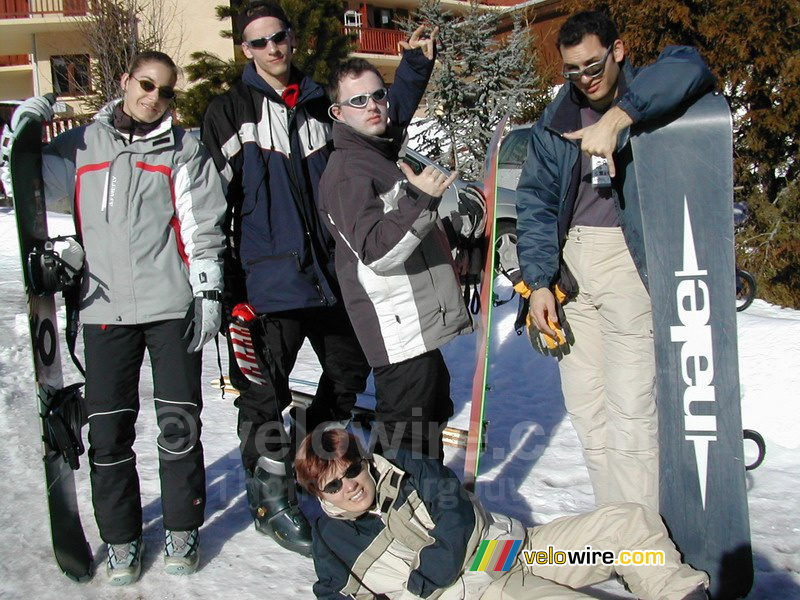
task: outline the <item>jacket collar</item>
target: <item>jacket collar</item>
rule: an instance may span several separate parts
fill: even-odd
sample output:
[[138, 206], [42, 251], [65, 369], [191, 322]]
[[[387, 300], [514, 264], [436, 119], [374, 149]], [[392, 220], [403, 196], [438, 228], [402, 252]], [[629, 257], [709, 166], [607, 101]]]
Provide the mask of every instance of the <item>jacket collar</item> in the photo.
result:
[[[301, 71], [292, 67], [289, 81], [298, 83], [300, 87], [300, 91], [296, 106], [296, 108], [312, 100], [319, 98], [324, 97], [325, 93], [322, 87]], [[244, 69], [242, 77], [243, 82], [248, 86], [256, 89], [275, 102], [284, 102], [279, 94], [257, 73], [254, 62], [252, 60], [247, 63]]]
[[[117, 105], [123, 103], [121, 98], [107, 103], [94, 117], [95, 121], [111, 130], [117, 137], [128, 139], [129, 134], [118, 131], [114, 125], [114, 111]], [[152, 140], [171, 133], [173, 121], [171, 113], [167, 112], [160, 122], [158, 126], [141, 136], [137, 136], [132, 140], [135, 142], [141, 140]]]
[[333, 121], [333, 140], [335, 149], [355, 149], [360, 148], [379, 153], [380, 155], [393, 162], [398, 159], [398, 155], [403, 139], [403, 132], [401, 128], [389, 126], [384, 136], [374, 136], [361, 133], [341, 121]]

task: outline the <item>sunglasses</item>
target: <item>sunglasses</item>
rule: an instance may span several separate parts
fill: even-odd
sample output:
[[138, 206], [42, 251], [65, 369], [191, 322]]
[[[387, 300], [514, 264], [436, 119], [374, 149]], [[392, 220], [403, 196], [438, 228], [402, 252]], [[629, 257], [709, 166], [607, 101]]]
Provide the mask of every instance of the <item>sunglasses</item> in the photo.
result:
[[146, 93], [150, 93], [157, 89], [159, 98], [166, 100], [170, 100], [174, 98], [176, 94], [174, 88], [167, 86], [162, 86], [160, 87], [148, 80], [135, 78], [132, 74], [130, 77], [138, 82], [141, 89]]
[[605, 69], [607, 59], [613, 48], [613, 44], [606, 52], [604, 56], [601, 60], [591, 64], [581, 69], [567, 71], [565, 69], [562, 74], [565, 79], [571, 81], [579, 81], [584, 75], [592, 79], [594, 79], [602, 75]]
[[338, 104], [339, 106], [346, 105], [356, 108], [365, 108], [368, 104], [370, 97], [377, 103], [381, 102], [387, 98], [388, 92], [386, 88], [380, 88], [369, 94], [362, 94], [356, 95]]
[[343, 488], [343, 479], [354, 479], [361, 473], [364, 467], [364, 461], [359, 461], [351, 464], [346, 470], [341, 478], [333, 479], [326, 484], [322, 490], [325, 494], [336, 494]]
[[280, 44], [288, 38], [291, 29], [285, 29], [276, 32], [272, 35], [259, 38], [244, 42], [251, 48], [262, 49], [266, 48], [269, 43], [272, 42], [276, 45]]

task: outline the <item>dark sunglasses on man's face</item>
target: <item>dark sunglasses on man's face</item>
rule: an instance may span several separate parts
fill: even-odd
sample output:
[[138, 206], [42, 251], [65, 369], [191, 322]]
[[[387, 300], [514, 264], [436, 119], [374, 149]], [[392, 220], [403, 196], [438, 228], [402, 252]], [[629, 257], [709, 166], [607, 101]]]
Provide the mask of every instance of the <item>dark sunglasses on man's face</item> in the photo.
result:
[[380, 88], [371, 93], [356, 95], [338, 104], [341, 105], [348, 105], [355, 108], [365, 108], [371, 98], [377, 103], [381, 102], [387, 97], [388, 91], [384, 88]]
[[613, 44], [606, 52], [604, 56], [601, 60], [591, 64], [581, 69], [573, 70], [564, 70], [562, 74], [565, 79], [572, 81], [578, 81], [585, 75], [591, 79], [595, 79], [603, 74], [605, 69], [607, 59], [610, 53], [613, 49]]
[[274, 34], [251, 40], [245, 42], [249, 47], [259, 49], [266, 48], [269, 43], [272, 42], [276, 45], [280, 44], [287, 39], [290, 31], [289, 29], [285, 29], [274, 33]]
[[176, 96], [175, 91], [172, 87], [164, 86], [159, 87], [151, 81], [144, 79], [139, 79], [131, 75], [131, 78], [137, 81], [142, 90], [146, 93], [150, 93], [157, 89], [158, 89], [158, 94], [161, 99], [170, 100]]
[[351, 464], [346, 470], [342, 476], [344, 477], [334, 479], [327, 483], [322, 490], [324, 493], [331, 494], [336, 494], [343, 488], [343, 479], [354, 479], [362, 472], [364, 465], [364, 461], [359, 461]]

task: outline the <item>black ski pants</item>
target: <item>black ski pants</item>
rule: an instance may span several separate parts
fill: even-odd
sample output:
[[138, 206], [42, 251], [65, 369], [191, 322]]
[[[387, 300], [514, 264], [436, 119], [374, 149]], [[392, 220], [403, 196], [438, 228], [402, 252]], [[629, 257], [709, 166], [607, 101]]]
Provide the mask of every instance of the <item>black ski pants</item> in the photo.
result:
[[160, 433], [157, 439], [164, 529], [183, 531], [199, 527], [204, 521], [205, 495], [205, 474], [201, 441], [201, 353], [187, 354], [188, 340], [183, 339], [182, 319], [129, 326], [84, 325], [86, 369], [86, 403], [89, 420], [89, 455], [93, 505], [101, 537], [106, 543], [117, 544], [129, 542], [139, 537], [142, 531], [142, 512], [139, 483], [133, 446], [136, 435], [135, 426], [140, 406], [138, 389], [141, 366], [146, 348], [151, 360], [157, 421]]
[[243, 466], [252, 473], [259, 456], [268, 455], [277, 459], [291, 459], [294, 455], [284, 431], [281, 413], [291, 402], [289, 376], [295, 364], [298, 353], [307, 337], [319, 360], [322, 370], [314, 400], [304, 416], [303, 428], [310, 431], [321, 422], [349, 418], [356, 401], [356, 395], [365, 389], [370, 368], [358, 342], [346, 312], [341, 306], [302, 309], [259, 315], [260, 323], [252, 327], [251, 332], [255, 351], [269, 372], [264, 374], [270, 385], [260, 385], [247, 381], [239, 371], [234, 358], [230, 360], [230, 377], [235, 386], [242, 391], [235, 404], [239, 410], [238, 427]]
[[450, 394], [450, 374], [441, 352], [437, 349], [399, 363], [374, 368], [376, 396], [376, 422], [373, 426], [371, 445], [377, 451], [383, 454], [391, 454], [392, 449], [403, 448], [426, 455], [439, 461], [444, 461], [443, 445], [441, 435], [449, 418], [453, 415], [454, 407]]

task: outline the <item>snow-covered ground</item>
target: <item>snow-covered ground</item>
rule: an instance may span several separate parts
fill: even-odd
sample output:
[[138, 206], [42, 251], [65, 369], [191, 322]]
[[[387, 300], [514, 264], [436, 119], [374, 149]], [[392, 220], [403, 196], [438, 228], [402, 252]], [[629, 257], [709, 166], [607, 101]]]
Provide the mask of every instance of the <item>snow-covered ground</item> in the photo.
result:
[[[92, 582], [76, 585], [60, 574], [52, 557], [47, 521], [43, 472], [40, 462], [39, 426], [33, 393], [31, 360], [13, 211], [0, 207], [0, 473], [0, 598], [70, 599], [75, 598], [165, 599], [270, 598], [310, 598], [314, 574], [312, 562], [286, 551], [254, 531], [245, 505], [236, 434], [236, 413], [230, 396], [224, 398], [210, 387], [206, 390], [203, 433], [208, 481], [207, 523], [201, 531], [202, 549], [201, 569], [193, 577], [177, 578], [162, 573], [163, 540], [155, 446], [156, 428], [152, 405], [152, 379], [146, 366], [142, 371], [141, 392], [142, 403], [136, 447], [143, 495], [145, 552], [143, 573], [139, 584], [118, 590], [105, 584], [102, 567], [105, 548], [98, 535], [91, 508], [86, 457], [76, 475], [84, 526], [101, 569]], [[490, 509], [508, 513], [531, 525], [593, 508], [593, 497], [575, 433], [565, 415], [556, 362], [534, 354], [527, 341], [512, 333], [516, 300], [497, 309], [494, 321], [488, 410], [489, 446], [484, 456], [477, 490]], [[800, 397], [800, 313], [757, 302], [739, 317], [739, 345], [744, 426], [762, 432], [768, 447], [766, 460], [759, 469], [748, 474], [750, 512], [756, 576], [751, 598], [782, 600], [800, 599], [800, 440]], [[466, 426], [475, 335], [452, 342], [444, 351], [453, 377], [452, 393], [456, 406], [455, 426]], [[314, 379], [318, 368], [313, 354], [304, 350], [294, 376], [302, 380]], [[205, 350], [205, 380], [219, 376], [212, 343]], [[616, 583], [609, 583], [598, 593], [607, 598], [628, 597]], [[66, 232], [71, 226], [69, 219], [52, 215], [51, 232]], [[448, 447], [450, 464], [458, 471], [464, 458]]]

